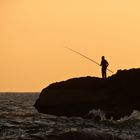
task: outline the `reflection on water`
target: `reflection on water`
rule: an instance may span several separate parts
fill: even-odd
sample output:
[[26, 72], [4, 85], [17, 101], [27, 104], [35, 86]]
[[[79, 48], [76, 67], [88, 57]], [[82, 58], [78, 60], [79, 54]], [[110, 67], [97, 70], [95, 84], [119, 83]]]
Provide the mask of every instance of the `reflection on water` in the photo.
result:
[[140, 139], [140, 113], [136, 111], [134, 111], [132, 115], [130, 117], [126, 117], [118, 121], [104, 120], [99, 122], [95, 122], [94, 119], [89, 120], [83, 119], [79, 117], [73, 117], [69, 118], [62, 116], [64, 117], [59, 117], [48, 115], [38, 113], [34, 108], [33, 105], [34, 104], [36, 99], [38, 98], [39, 94], [35, 93], [21, 93], [23, 94], [15, 93], [0, 93], [0, 140], [32, 140], [30, 139], [37, 140], [44, 140], [48, 139], [52, 140], [75, 139], [85, 140], [98, 139], [106, 139], [106, 140], [110, 139], [115, 140], [113, 139], [138, 140]]

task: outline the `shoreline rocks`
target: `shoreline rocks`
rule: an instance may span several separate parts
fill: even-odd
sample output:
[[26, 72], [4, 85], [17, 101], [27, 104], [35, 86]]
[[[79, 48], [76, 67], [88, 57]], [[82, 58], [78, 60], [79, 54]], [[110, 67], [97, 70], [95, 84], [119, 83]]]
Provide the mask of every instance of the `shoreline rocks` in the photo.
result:
[[91, 76], [70, 79], [65, 81], [54, 83], [43, 89], [39, 97], [36, 101], [34, 107], [41, 113], [50, 114], [58, 116], [68, 116], [66, 117], [77, 116], [83, 117], [87, 116], [88, 112], [93, 109], [99, 109], [104, 111], [106, 115], [106, 119], [107, 118], [113, 117], [115, 120], [127, 115], [129, 116], [133, 111], [134, 110], [140, 110], [140, 70], [138, 67], [137, 69], [123, 70], [119, 70], [117, 73], [106, 79], [104, 79], [96, 77], [89, 77]]

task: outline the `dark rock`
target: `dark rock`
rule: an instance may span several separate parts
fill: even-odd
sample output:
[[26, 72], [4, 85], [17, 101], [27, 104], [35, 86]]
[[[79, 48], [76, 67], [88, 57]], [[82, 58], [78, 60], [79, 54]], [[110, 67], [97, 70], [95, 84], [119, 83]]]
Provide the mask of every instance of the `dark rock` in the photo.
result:
[[79, 116], [83, 117], [88, 114], [89, 111], [93, 109], [99, 109], [103, 110], [106, 114], [106, 117], [109, 118], [112, 116], [114, 119], [118, 119], [126, 115], [130, 115], [131, 114], [133, 110], [140, 110], [140, 69], [132, 69], [128, 70], [119, 70], [117, 73], [106, 79], [103, 79], [95, 77], [85, 77], [69, 79], [69, 80], [51, 84], [47, 88], [43, 89], [41, 93], [34, 106], [39, 112], [49, 114], [60, 116]]

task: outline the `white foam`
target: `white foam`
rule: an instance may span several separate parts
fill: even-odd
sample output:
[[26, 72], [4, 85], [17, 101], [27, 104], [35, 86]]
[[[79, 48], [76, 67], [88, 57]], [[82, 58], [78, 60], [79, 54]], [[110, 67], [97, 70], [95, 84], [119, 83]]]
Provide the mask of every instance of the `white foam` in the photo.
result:
[[98, 110], [92, 109], [88, 114], [88, 115], [92, 115], [94, 120], [95, 117], [100, 117], [101, 119], [101, 121], [106, 120], [105, 113], [99, 109]]
[[126, 116], [117, 121], [120, 122], [131, 120], [136, 120], [140, 121], [140, 111], [134, 110], [130, 116]]

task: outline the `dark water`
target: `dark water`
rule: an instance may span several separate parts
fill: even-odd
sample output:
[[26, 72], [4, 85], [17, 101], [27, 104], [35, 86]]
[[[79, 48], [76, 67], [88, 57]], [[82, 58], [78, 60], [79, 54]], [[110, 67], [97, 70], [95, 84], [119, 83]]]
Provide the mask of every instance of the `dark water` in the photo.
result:
[[101, 115], [102, 121], [97, 122], [93, 120], [95, 119], [88, 120], [76, 117], [66, 118], [68, 117], [59, 117], [48, 115], [40, 114], [34, 109], [33, 105], [40, 94], [35, 93], [21, 93], [23, 94], [17, 93], [0, 93], [0, 140], [96, 140], [119, 140], [123, 139], [124, 140], [140, 140], [140, 112], [136, 111], [133, 112], [130, 117], [125, 117], [118, 121], [108, 120], [105, 119], [103, 114], [98, 110], [93, 113]]

